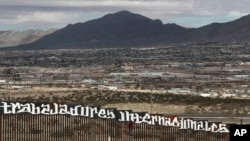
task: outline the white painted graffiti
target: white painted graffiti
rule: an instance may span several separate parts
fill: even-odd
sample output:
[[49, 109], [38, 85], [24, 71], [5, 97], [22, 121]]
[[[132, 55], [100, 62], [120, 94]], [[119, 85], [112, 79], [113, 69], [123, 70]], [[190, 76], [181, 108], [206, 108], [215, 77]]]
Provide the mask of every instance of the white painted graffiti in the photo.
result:
[[73, 116], [80, 116], [92, 118], [96, 117], [100, 118], [111, 119], [115, 119], [119, 121], [132, 121], [135, 123], [146, 123], [152, 125], [160, 125], [164, 126], [177, 127], [181, 129], [190, 129], [198, 131], [206, 131], [222, 133], [229, 133], [229, 131], [226, 124], [220, 123], [210, 123], [207, 121], [196, 121], [191, 119], [187, 119], [176, 117], [167, 117], [163, 115], [151, 115], [148, 113], [136, 113], [128, 111], [121, 111], [114, 109], [104, 109], [97, 107], [85, 106], [79, 105], [69, 106], [66, 104], [59, 104], [55, 103], [51, 104], [42, 104], [38, 106], [34, 103], [30, 103], [22, 104], [18, 102], [14, 103], [1, 102], [0, 110], [4, 114], [15, 114], [26, 113], [35, 114], [54, 115], [58, 114], [65, 115], [65, 114]]

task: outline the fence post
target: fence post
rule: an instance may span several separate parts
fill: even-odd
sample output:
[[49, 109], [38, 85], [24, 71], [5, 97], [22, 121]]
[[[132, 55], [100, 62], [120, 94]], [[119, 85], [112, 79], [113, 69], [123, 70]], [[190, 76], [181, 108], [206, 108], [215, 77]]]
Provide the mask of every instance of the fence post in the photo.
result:
[[0, 141], [2, 141], [2, 127], [3, 129], [2, 124], [2, 120], [3, 114], [0, 113]]
[[111, 141], [111, 137], [109, 135], [108, 137], [108, 141]]
[[89, 141], [95, 141], [95, 128], [94, 119], [91, 118], [89, 123], [90, 125], [90, 132]]
[[134, 122], [133, 121], [129, 121], [128, 126], [128, 130], [129, 134], [128, 132], [129, 140], [129, 141], [133, 141], [134, 135]]

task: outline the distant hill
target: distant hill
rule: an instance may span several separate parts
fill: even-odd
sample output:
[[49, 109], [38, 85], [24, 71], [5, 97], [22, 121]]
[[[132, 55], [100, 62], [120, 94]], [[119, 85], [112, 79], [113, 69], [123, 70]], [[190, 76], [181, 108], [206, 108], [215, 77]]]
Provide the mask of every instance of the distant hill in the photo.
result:
[[48, 49], [56, 49], [79, 48], [106, 48], [113, 47], [111, 48], [130, 47], [139, 47], [158, 46], [171, 44], [190, 43], [215, 42], [229, 42], [233, 41], [246, 42], [250, 42], [250, 15], [246, 16], [234, 21], [226, 23], [215, 23], [198, 28], [187, 28], [174, 24], [164, 24], [159, 20], [153, 20], [139, 14], [135, 14], [128, 11], [120, 11], [120, 12], [109, 14], [98, 19], [92, 20], [82, 23], [71, 24], [57, 31], [47, 35], [36, 41], [28, 44], [16, 46], [9, 48], [4, 48], [14, 50], [20, 49], [25, 50]]
[[17, 31], [13, 30], [5, 31], [0, 31], [0, 47], [3, 47], [14, 46], [29, 43], [33, 42], [48, 34], [52, 33], [56, 30], [55, 29], [51, 29], [49, 30], [33, 30]]
[[231, 42], [235, 41], [242, 42], [250, 42], [250, 15], [246, 15], [248, 16], [245, 16], [233, 21], [225, 23], [213, 23], [196, 29], [181, 36], [178, 41], [183, 42], [199, 42], [197, 43], [204, 42]]

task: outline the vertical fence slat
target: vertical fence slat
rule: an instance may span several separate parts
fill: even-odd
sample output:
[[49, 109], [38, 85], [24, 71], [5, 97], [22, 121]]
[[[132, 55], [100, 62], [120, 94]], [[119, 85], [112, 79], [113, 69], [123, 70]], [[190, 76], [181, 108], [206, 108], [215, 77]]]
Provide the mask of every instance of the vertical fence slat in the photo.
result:
[[128, 122], [121, 121], [108, 119], [95, 118], [89, 118], [81, 116], [55, 115], [34, 115], [26, 114], [6, 115], [0, 114], [0, 141], [67, 141], [133, 141], [178, 141], [193, 141], [197, 140], [202, 141], [229, 141], [229, 133], [215, 133], [204, 131], [196, 131], [189, 129], [180, 129], [177, 127], [172, 127], [160, 125], [151, 125], [144, 123], [134, 124], [133, 129], [133, 134], [134, 135], [130, 136], [129, 131]]

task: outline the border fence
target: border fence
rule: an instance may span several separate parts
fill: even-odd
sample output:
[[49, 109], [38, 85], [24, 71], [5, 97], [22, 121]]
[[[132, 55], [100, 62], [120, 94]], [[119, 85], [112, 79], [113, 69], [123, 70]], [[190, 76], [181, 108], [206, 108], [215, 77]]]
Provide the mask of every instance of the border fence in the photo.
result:
[[[160, 124], [136, 123], [133, 122], [133, 126], [129, 129], [129, 123], [133, 121], [120, 121], [116, 119], [108, 119], [102, 118], [95, 116], [91, 118], [89, 117], [67, 115], [67, 114], [59, 115], [61, 114], [49, 115], [38, 114], [36, 115], [27, 113], [13, 114], [5, 114], [0, 109], [0, 141], [229, 141], [229, 133], [213, 132], [207, 131], [203, 131], [188, 129], [180, 129], [179, 127], [159, 125]], [[208, 127], [212, 127], [210, 122]], [[228, 129], [230, 125], [226, 125]]]

